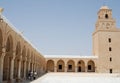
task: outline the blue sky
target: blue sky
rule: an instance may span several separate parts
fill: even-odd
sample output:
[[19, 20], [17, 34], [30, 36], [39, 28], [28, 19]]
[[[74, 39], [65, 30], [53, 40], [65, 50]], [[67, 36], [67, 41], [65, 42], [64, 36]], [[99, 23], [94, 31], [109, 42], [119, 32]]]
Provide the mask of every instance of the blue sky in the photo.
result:
[[97, 19], [97, 13], [100, 8], [103, 4], [105, 1], [107, 6], [113, 10], [113, 16], [116, 20], [117, 24], [117, 27], [120, 27], [120, 0], [72, 0], [0, 0], [0, 6], [4, 8], [4, 10], [3, 15], [7, 17], [9, 20], [19, 31], [23, 32], [24, 36], [32, 42], [39, 50], [43, 55], [92, 55], [92, 34], [95, 28], [95, 24]]

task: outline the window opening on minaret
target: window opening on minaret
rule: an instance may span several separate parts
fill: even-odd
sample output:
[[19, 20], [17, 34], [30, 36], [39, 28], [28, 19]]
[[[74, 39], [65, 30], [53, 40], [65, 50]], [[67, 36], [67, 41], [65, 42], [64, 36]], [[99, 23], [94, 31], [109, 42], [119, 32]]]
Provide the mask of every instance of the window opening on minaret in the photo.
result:
[[112, 57], [110, 57], [110, 63], [112, 61]]
[[109, 51], [112, 51], [112, 49], [113, 48], [109, 47]]
[[105, 18], [108, 19], [108, 14], [105, 14]]
[[111, 38], [108, 38], [109, 43], [111, 43]]

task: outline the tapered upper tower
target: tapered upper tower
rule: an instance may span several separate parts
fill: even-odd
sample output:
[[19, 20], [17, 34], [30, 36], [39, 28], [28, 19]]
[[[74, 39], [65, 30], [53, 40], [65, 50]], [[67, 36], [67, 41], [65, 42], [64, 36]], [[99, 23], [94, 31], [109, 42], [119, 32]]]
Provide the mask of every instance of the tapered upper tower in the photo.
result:
[[114, 19], [112, 17], [112, 10], [110, 9], [106, 6], [102, 6], [98, 12], [98, 19], [96, 23], [96, 31], [101, 30], [116, 30], [116, 23]]

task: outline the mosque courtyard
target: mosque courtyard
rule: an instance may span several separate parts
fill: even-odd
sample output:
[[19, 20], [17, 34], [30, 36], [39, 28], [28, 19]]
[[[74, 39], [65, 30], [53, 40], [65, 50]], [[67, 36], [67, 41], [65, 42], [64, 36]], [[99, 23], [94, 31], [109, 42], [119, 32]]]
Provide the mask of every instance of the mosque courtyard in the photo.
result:
[[30, 83], [120, 83], [120, 74], [104, 74], [106, 73], [102, 74], [90, 73], [48, 73], [43, 76], [33, 81], [29, 82]]

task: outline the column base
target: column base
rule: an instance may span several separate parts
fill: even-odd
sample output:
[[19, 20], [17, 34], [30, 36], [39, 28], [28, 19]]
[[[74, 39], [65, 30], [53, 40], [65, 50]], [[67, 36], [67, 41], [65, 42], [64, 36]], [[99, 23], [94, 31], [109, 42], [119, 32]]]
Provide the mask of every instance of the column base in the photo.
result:
[[13, 79], [11, 79], [6, 82], [8, 83], [15, 83], [15, 80]]
[[16, 81], [16, 83], [21, 83], [23, 80], [19, 78], [17, 78]]

